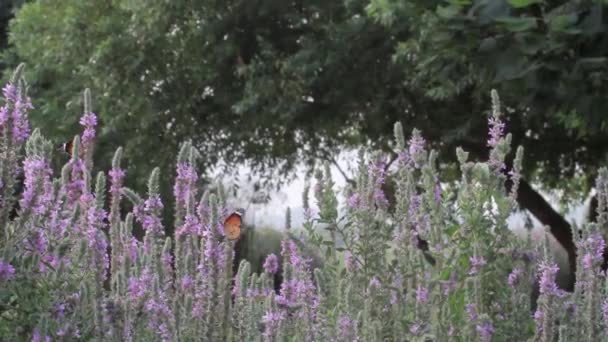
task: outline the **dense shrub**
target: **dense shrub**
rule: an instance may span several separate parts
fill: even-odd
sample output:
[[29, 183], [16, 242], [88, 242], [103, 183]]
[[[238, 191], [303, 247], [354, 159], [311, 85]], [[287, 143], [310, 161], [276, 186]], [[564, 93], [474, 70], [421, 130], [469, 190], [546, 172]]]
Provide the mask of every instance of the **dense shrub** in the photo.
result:
[[[514, 236], [507, 226], [506, 218], [513, 212], [523, 150], [517, 148], [513, 169], [506, 172], [515, 184], [511, 194], [505, 194], [505, 158], [511, 150], [497, 95], [493, 92], [488, 143], [491, 150], [488, 163], [469, 162], [465, 150], [456, 151], [463, 177], [455, 184], [442, 186], [437, 169], [437, 153], [427, 150], [421, 133], [415, 129], [407, 142], [400, 124], [395, 124], [395, 147], [399, 157], [393, 164], [379, 153], [362, 153], [356, 186], [348, 191], [346, 215], [339, 217], [335, 190], [328, 170], [319, 173], [314, 191], [318, 212], [305, 196], [307, 242], [320, 248], [325, 258], [322, 268], [311, 270], [310, 260], [302, 256], [302, 244], [288, 238], [281, 242], [281, 255], [269, 254], [260, 273], [252, 273], [252, 266], [244, 260], [233, 278], [234, 242], [224, 238], [223, 221], [228, 213], [222, 191], [203, 193], [197, 187], [197, 159], [202, 158], [188, 141], [178, 153], [174, 191], [175, 236], [166, 236], [160, 214], [164, 204], [158, 193], [159, 170], [152, 170], [144, 197], [124, 187], [120, 148], [116, 152], [111, 171], [91, 175], [97, 121], [86, 90], [82, 134], [75, 138], [71, 158], [56, 177], [50, 166], [53, 146], [37, 129], [30, 133], [27, 116], [31, 108], [19, 67], [9, 84], [3, 88], [4, 101], [0, 111], [1, 146], [0, 329], [1, 340], [220, 341], [385, 341], [521, 341], [525, 340], [598, 341], [608, 335], [608, 311], [606, 277], [599, 269], [604, 243], [599, 230], [607, 224], [608, 171], [603, 169], [598, 179], [599, 223], [587, 225], [577, 243], [579, 250], [577, 282], [574, 293], [564, 293], [553, 282], [557, 269], [546, 242], [540, 248]], [[398, 189], [392, 211], [381, 187], [388, 172], [393, 173]], [[539, 308], [532, 314], [528, 304], [534, 277], [540, 276]], [[135, 208], [122, 218], [120, 202], [126, 197]], [[273, 276], [281, 268], [284, 277], [278, 293], [274, 291]], [[17, 199], [14, 195], [15, 182], [24, 173], [24, 189]], [[134, 226], [142, 227], [146, 236], [139, 242], [132, 233]], [[17, 200], [20, 206], [17, 217], [9, 215]]]

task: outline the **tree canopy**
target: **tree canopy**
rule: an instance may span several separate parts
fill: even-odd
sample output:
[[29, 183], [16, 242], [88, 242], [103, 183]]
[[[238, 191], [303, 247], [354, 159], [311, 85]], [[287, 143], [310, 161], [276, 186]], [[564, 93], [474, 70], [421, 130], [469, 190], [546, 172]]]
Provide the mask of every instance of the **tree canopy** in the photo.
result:
[[[254, 1], [160, 0], [66, 1], [56, 2], [38, 0], [23, 6], [10, 26], [11, 50], [5, 56], [5, 63], [26, 62], [29, 66], [28, 77], [37, 109], [34, 122], [55, 139], [66, 139], [76, 131], [80, 91], [89, 86], [94, 93], [94, 108], [101, 118], [99, 165], [107, 165], [116, 146], [124, 145], [131, 175], [144, 181], [138, 171], [152, 164], [171, 166], [180, 140], [191, 139], [205, 156], [203, 167], [214, 165], [221, 159], [233, 162], [248, 160], [256, 170], [290, 171], [298, 160], [329, 159], [341, 147], [365, 144], [388, 151], [393, 122], [400, 121], [408, 128], [417, 127], [445, 158], [454, 158], [455, 147], [461, 145], [483, 158], [487, 157], [486, 131], [489, 92], [496, 87], [509, 111], [507, 127], [516, 144], [525, 146], [525, 177], [538, 179], [545, 185], [584, 194], [590, 187], [598, 166], [605, 164], [608, 145], [606, 106], [608, 36], [606, 30], [606, 1], [472, 0], [436, 0]], [[524, 186], [520, 203], [538, 216], [547, 216], [543, 223], [570, 228], [530, 187]]]

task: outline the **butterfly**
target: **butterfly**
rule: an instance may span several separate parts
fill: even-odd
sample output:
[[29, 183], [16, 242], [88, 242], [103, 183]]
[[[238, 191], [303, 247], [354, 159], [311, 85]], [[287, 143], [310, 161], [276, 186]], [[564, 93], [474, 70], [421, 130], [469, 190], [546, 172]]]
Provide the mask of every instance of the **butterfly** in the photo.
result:
[[[68, 155], [71, 158], [73, 156], [74, 138], [71, 138], [70, 140], [61, 144], [57, 147], [57, 150]], [[81, 144], [81, 148], [79, 150], [79, 156], [82, 160], [84, 157], [84, 152]]]
[[230, 240], [236, 240], [241, 236], [242, 213], [238, 211], [235, 211], [227, 217], [224, 223], [224, 232], [226, 237]]
[[72, 156], [73, 148], [73, 144], [74, 140], [73, 138], [68, 141], [61, 144], [57, 149], [71, 156]]

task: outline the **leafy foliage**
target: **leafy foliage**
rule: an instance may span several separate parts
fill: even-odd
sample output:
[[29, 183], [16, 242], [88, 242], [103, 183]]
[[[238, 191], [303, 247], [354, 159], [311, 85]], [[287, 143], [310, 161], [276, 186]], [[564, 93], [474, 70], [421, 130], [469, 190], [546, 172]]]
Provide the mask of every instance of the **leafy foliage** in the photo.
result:
[[[371, 1], [367, 11], [379, 22], [384, 22], [384, 17], [393, 16], [396, 22], [408, 21], [414, 29], [408, 37], [400, 40], [394, 58], [407, 71], [413, 86], [423, 91], [425, 96], [450, 103], [461, 98], [478, 99], [491, 87], [498, 89], [504, 100], [513, 105], [508, 125], [515, 143], [523, 145], [527, 150], [526, 167], [528, 173], [533, 172], [550, 186], [560, 185], [567, 188], [560, 180], [578, 177], [588, 180], [582, 189], [588, 188], [598, 166], [605, 162], [605, 143], [607, 126], [604, 114], [606, 106], [604, 95], [608, 70], [605, 61], [606, 52], [605, 4], [601, 1], [496, 1], [474, 0], [462, 1], [408, 2], [407, 12], [401, 5], [381, 6], [385, 1]], [[466, 135], [470, 130], [464, 129], [460, 140], [467, 144], [480, 144]], [[479, 119], [469, 116], [464, 122], [473, 127], [478, 126]], [[399, 25], [386, 24], [390, 32], [401, 32]], [[469, 108], [479, 108], [473, 103]], [[574, 192], [582, 190], [575, 187]]]
[[[599, 1], [524, 1], [520, 0], [418, 1], [353, 0], [342, 2], [308, 1], [303, 3], [271, 0], [256, 3], [234, 0], [220, 4], [212, 1], [132, 1], [86, 2], [70, 0], [57, 4], [39, 0], [23, 6], [10, 28], [13, 47], [6, 60], [23, 60], [31, 65], [30, 77], [37, 100], [33, 121], [56, 139], [67, 139], [76, 127], [77, 90], [90, 86], [99, 95], [94, 101], [103, 123], [96, 163], [104, 168], [117, 145], [125, 146], [130, 180], [144, 187], [144, 169], [157, 164], [167, 173], [179, 142], [189, 137], [201, 152], [208, 155], [201, 166], [204, 170], [221, 159], [231, 162], [247, 160], [254, 169], [272, 172], [289, 171], [298, 160], [329, 159], [338, 148], [365, 143], [389, 152], [391, 124], [396, 121], [421, 129], [446, 162], [454, 162], [454, 147], [464, 145], [477, 158], [485, 158], [487, 150], [483, 135], [486, 125], [482, 114], [490, 88], [497, 88], [512, 107], [508, 124], [514, 143], [526, 147], [525, 173], [537, 176], [549, 186], [558, 185], [576, 194], [589, 188], [597, 167], [604, 162], [607, 129], [605, 117], [606, 53], [605, 5]], [[581, 180], [569, 184], [572, 176]]]

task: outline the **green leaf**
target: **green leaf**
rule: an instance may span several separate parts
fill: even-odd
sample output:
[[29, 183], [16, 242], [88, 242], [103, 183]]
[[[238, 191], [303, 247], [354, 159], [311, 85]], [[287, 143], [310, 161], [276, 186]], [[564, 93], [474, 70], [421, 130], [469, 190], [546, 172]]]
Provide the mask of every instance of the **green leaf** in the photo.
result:
[[448, 0], [449, 3], [453, 5], [461, 5], [459, 6], [469, 5], [471, 4], [471, 0]]
[[460, 6], [438, 6], [436, 12], [439, 17], [445, 19], [451, 19], [459, 15], [460, 11]]
[[579, 15], [573, 14], [569, 14], [567, 15], [559, 15], [554, 17], [550, 19], [549, 27], [552, 31], [561, 32], [568, 32], [570, 33], [575, 32], [579, 33], [582, 31], [579, 29], [573, 29], [572, 26], [575, 25]]
[[543, 1], [541, 0], [508, 0], [509, 5], [510, 4], [515, 8], [522, 8], [530, 6], [537, 3], [541, 3]]
[[502, 23], [504, 27], [508, 30], [512, 32], [519, 32], [528, 31], [533, 29], [537, 27], [537, 22], [536, 18], [522, 17], [503, 17], [495, 19], [498, 23]]

